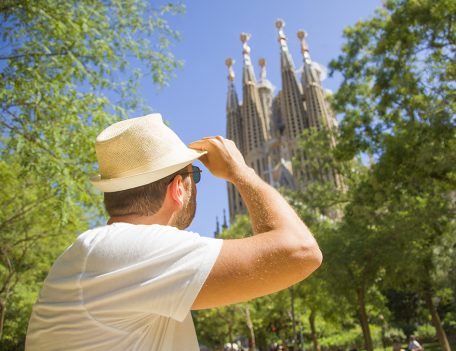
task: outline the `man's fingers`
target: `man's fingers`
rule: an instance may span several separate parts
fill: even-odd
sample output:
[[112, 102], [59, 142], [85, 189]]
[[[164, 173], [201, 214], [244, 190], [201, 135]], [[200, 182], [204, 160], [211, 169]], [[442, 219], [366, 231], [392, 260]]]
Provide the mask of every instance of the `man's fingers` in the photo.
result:
[[216, 137], [205, 137], [199, 140], [193, 142], [188, 145], [188, 147], [199, 150], [208, 151], [209, 148], [213, 145], [217, 143], [223, 142], [223, 137], [219, 136], [214, 136]]
[[206, 166], [213, 175], [228, 180], [232, 178], [238, 168], [245, 166], [245, 161], [233, 142], [221, 136], [209, 136], [193, 142], [188, 145], [189, 148], [209, 152], [200, 158], [201, 162]]
[[189, 148], [195, 149], [197, 150], [206, 151], [205, 147], [207, 147], [207, 142], [205, 140], [201, 139], [193, 142], [188, 145]]

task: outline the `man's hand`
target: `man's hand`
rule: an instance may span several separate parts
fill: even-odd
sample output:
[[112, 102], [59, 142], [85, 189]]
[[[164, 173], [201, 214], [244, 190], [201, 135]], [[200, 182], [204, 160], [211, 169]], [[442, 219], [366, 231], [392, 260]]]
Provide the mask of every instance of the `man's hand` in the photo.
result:
[[245, 162], [243, 157], [233, 141], [224, 138], [220, 136], [214, 137], [207, 137], [194, 142], [189, 145], [189, 147], [198, 150], [207, 151], [208, 153], [200, 158], [200, 159], [213, 175], [231, 182], [235, 183], [242, 174], [244, 172], [249, 169]]

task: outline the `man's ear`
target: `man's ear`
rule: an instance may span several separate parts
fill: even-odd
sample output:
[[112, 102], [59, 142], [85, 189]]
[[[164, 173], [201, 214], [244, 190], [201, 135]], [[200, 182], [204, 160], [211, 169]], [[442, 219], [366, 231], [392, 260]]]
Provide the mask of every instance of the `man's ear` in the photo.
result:
[[168, 185], [167, 194], [175, 205], [177, 205], [179, 208], [183, 206], [184, 202], [184, 190], [183, 177], [180, 175], [176, 175], [178, 176], [174, 177], [170, 184]]

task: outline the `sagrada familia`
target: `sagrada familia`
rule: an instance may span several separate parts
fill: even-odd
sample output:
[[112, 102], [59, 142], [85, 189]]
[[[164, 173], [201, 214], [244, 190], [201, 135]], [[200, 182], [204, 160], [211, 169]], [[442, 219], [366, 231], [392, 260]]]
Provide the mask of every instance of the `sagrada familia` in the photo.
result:
[[[295, 167], [291, 161], [297, 157], [301, 159], [306, 158], [305, 152], [298, 153], [298, 140], [305, 129], [327, 129], [329, 134], [337, 122], [325, 97], [326, 94], [321, 83], [321, 67], [311, 60], [305, 32], [300, 30], [297, 35], [300, 42], [303, 62], [300, 79], [298, 78], [295, 66], [287, 45], [287, 38], [284, 32], [284, 21], [279, 19], [276, 23], [280, 48], [281, 90], [273, 97], [273, 86], [266, 76], [266, 63], [264, 59], [258, 60], [261, 71], [259, 79], [256, 78], [250, 56], [249, 34], [242, 33], [240, 38], [243, 46], [242, 103], [239, 101], [234, 82], [233, 60], [229, 57], [225, 62], [228, 68], [228, 88], [226, 108], [227, 126], [227, 137], [235, 142], [249, 165], [268, 183], [275, 187], [286, 187], [305, 191], [306, 185], [310, 182], [323, 179], [337, 187], [343, 186], [341, 177], [332, 169], [325, 171], [316, 180], [304, 166]], [[232, 184], [228, 184], [229, 216], [232, 223], [236, 214], [245, 213], [246, 209], [239, 194]], [[335, 140], [331, 135], [329, 148], [335, 146]], [[222, 226], [226, 227], [226, 217]]]

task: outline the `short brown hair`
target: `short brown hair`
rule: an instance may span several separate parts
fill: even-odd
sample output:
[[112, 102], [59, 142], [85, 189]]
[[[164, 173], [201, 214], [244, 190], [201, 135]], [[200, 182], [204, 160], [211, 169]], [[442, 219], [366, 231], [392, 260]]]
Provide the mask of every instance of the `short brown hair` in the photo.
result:
[[164, 201], [167, 189], [170, 182], [179, 174], [186, 178], [189, 174], [184, 173], [188, 166], [185, 166], [184, 168], [166, 177], [154, 182], [141, 186], [121, 191], [104, 193], [104, 205], [110, 217], [119, 217], [131, 215], [140, 216], [148, 216], [158, 212]]

